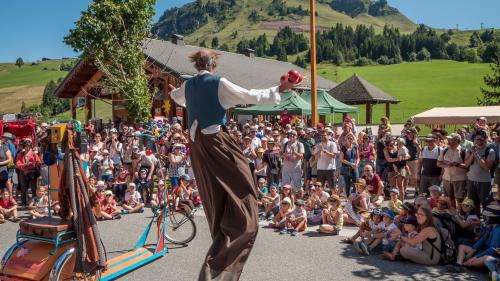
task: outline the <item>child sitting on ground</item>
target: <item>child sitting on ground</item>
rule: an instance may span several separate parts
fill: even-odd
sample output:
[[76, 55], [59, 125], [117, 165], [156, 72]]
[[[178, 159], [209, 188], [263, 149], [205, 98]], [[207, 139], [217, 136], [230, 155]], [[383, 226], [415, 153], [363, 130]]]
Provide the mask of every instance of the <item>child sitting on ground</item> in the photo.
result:
[[98, 219], [104, 220], [108, 220], [119, 219], [121, 218], [119, 208], [118, 208], [112, 192], [111, 190], [106, 190], [104, 193], [105, 198], [102, 202], [101, 200], [100, 209], [100, 213], [98, 217]]
[[280, 229], [284, 228], [285, 226], [286, 219], [289, 213], [291, 213], [292, 209], [291, 207], [292, 203], [290, 198], [289, 197], [285, 197], [281, 202], [281, 207], [271, 223], [270, 222], [269, 227]]
[[279, 234], [284, 234], [289, 233], [293, 236], [297, 236], [299, 232], [305, 231], [307, 227], [307, 212], [305, 209], [305, 202], [302, 200], [298, 200], [295, 202], [295, 206], [294, 210], [287, 215], [285, 221], [285, 228]]
[[[385, 227], [385, 223], [383, 222], [381, 209], [377, 208], [370, 213], [370, 217], [360, 225], [358, 230], [355, 235], [349, 238], [344, 238], [341, 242], [349, 244], [356, 244], [357, 242], [356, 240], [361, 237], [362, 240], [370, 238], [375, 234], [381, 232]], [[362, 253], [358, 247], [360, 253]]]
[[401, 212], [403, 208], [403, 203], [399, 198], [399, 190], [395, 188], [394, 188], [390, 190], [390, 200], [388, 204], [388, 208], [393, 211], [396, 215], [399, 215]]
[[265, 178], [259, 178], [258, 183], [257, 181], [258, 186], [257, 188], [258, 194], [258, 199], [260, 199], [264, 196], [268, 194], [269, 191], [268, 190], [267, 182]]
[[318, 232], [330, 234], [338, 235], [343, 226], [343, 211], [341, 207], [341, 201], [340, 197], [336, 195], [332, 195], [332, 196], [328, 198], [326, 204], [326, 208], [322, 212], [322, 224], [318, 227]]
[[366, 255], [370, 255], [370, 252], [381, 250], [386, 251], [392, 251], [396, 243], [396, 239], [397, 239], [400, 232], [397, 226], [394, 222], [395, 215], [393, 211], [388, 209], [382, 213], [385, 226], [384, 230], [382, 232], [374, 234], [373, 237], [366, 242], [362, 241], [356, 244], [359, 249]]
[[280, 196], [275, 185], [270, 187], [270, 192], [267, 194], [262, 196], [262, 197], [258, 203], [264, 208], [263, 220], [264, 219], [273, 220], [275, 215], [278, 213], [280, 205]]
[[49, 205], [48, 198], [45, 186], [39, 186], [36, 191], [36, 196], [33, 198], [28, 207], [29, 212], [33, 219], [38, 218], [44, 217], [48, 215], [48, 209]]
[[129, 182], [127, 191], [125, 192], [124, 201], [122, 207], [123, 208], [122, 213], [126, 214], [129, 213], [142, 213], [144, 210], [144, 205], [141, 201], [141, 197], [140, 193], [136, 190], [136, 186], [135, 183], [130, 183]]
[[442, 194], [442, 190], [440, 186], [434, 185], [429, 187], [430, 197], [428, 200], [429, 205], [431, 209], [437, 208], [439, 199], [440, 198]]
[[0, 224], [5, 222], [6, 218], [12, 221], [13, 222], [17, 222], [21, 219], [18, 218], [17, 211], [17, 203], [14, 198], [11, 197], [11, 195], [7, 189], [4, 189], [0, 198]]
[[153, 195], [153, 198], [151, 202], [151, 207], [154, 213], [157, 209], [161, 208], [164, 199], [166, 194], [165, 182], [163, 180], [159, 180], [157, 184], [157, 191], [155, 195]]
[[[418, 222], [415, 216], [410, 216], [400, 220], [403, 225], [403, 230], [404, 236], [408, 237], [409, 238], [413, 238], [418, 235], [417, 226], [418, 228]], [[406, 243], [402, 242], [403, 241], [398, 241], [395, 246], [392, 252], [390, 252], [384, 251], [382, 257], [386, 258], [393, 261], [395, 260], [397, 255], [398, 255], [400, 250]], [[420, 243], [416, 245], [411, 247], [415, 248], [419, 250], [422, 250], [422, 244]]]

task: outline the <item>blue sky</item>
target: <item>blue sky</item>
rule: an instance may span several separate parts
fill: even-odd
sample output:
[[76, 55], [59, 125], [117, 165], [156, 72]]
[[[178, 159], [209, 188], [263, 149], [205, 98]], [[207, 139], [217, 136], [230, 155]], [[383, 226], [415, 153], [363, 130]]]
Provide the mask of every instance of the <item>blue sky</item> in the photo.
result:
[[[77, 56], [72, 50], [61, 41], [79, 17], [81, 11], [85, 10], [90, 0], [0, 0], [0, 62], [12, 62], [18, 57], [22, 57], [27, 61], [37, 60], [43, 57], [58, 58], [66, 56]], [[482, 21], [485, 27], [493, 27], [500, 28], [500, 17], [498, 13], [500, 9], [500, 0], [387, 0], [390, 4], [398, 8], [413, 21], [417, 23], [424, 23], [432, 27], [447, 28], [454, 28], [458, 23], [459, 29], [478, 29]], [[190, 0], [157, 0], [157, 13], [155, 20], [169, 7], [182, 5]]]

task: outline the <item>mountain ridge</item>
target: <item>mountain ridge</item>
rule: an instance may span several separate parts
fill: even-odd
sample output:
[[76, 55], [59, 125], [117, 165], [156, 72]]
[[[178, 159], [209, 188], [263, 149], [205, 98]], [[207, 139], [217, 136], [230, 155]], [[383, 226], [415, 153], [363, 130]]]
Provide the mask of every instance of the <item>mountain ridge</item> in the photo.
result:
[[[227, 44], [229, 48], [234, 50], [237, 43], [244, 39], [251, 39], [263, 34], [274, 37], [279, 30], [286, 26], [290, 26], [295, 32], [309, 32], [309, 7], [308, 2], [297, 0], [198, 0], [179, 7], [172, 8], [164, 12], [152, 29], [153, 34], [161, 39], [168, 39], [173, 33], [184, 35], [187, 43], [194, 45], [209, 45], [215, 36], [222, 43]], [[417, 25], [396, 9], [388, 5], [386, 0], [371, 1], [367, 0], [322, 0], [317, 3], [316, 15], [317, 29], [324, 30], [333, 27], [338, 23], [353, 27], [360, 25], [371, 25], [378, 31], [382, 31], [385, 25], [396, 27], [403, 33], [409, 33], [415, 30]], [[342, 7], [346, 3], [361, 3], [365, 6], [356, 12], [350, 12], [349, 7]]]

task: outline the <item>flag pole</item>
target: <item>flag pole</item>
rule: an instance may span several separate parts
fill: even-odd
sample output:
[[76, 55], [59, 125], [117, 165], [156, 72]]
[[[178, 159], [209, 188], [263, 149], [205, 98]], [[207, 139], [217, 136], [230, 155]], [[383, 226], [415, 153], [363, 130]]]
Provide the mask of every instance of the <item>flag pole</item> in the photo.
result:
[[316, 27], [315, 29], [316, 24], [315, 13], [316, 15], [315, 0], [310, 0], [310, 63], [311, 73], [310, 77], [311, 85], [311, 122], [313, 126], [316, 126], [318, 122], [317, 101], [317, 96], [316, 73]]

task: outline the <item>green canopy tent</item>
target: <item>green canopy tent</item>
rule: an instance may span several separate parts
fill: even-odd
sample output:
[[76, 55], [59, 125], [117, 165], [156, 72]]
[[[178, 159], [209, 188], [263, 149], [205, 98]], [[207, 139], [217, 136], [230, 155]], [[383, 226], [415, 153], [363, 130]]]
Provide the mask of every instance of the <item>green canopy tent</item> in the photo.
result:
[[288, 113], [295, 115], [310, 115], [311, 111], [310, 104], [302, 98], [295, 92], [287, 92], [282, 95], [281, 103], [277, 104], [256, 105], [245, 108], [235, 108], [233, 112], [236, 114], [259, 115], [278, 115], [282, 113], [284, 109], [287, 109]]
[[[317, 97], [318, 113], [321, 115], [327, 115], [337, 113], [356, 113], [360, 110], [356, 107], [347, 105], [337, 100], [325, 91], [323, 90], [317, 90]], [[300, 95], [306, 102], [310, 104], [311, 96], [311, 91], [305, 91]]]

